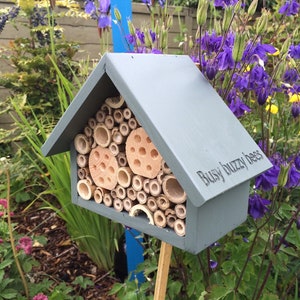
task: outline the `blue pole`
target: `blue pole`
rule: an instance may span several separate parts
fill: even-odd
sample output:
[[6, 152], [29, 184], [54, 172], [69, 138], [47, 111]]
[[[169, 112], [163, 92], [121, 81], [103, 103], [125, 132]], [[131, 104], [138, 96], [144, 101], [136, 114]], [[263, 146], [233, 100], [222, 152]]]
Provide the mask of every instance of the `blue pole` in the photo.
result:
[[[111, 0], [112, 31], [113, 49], [114, 52], [126, 52], [130, 51], [127, 44], [125, 39], [125, 35], [129, 33], [127, 22], [128, 19], [132, 20], [132, 13], [131, 0]], [[127, 263], [128, 274], [132, 274], [129, 279], [133, 280], [137, 279], [139, 284], [145, 281], [145, 279], [142, 272], [138, 273], [136, 271], [138, 265], [144, 261], [143, 253], [144, 251], [142, 244], [143, 240], [140, 233], [134, 229], [126, 228], [125, 231]], [[115, 22], [114, 9], [117, 8], [121, 15], [121, 22]]]

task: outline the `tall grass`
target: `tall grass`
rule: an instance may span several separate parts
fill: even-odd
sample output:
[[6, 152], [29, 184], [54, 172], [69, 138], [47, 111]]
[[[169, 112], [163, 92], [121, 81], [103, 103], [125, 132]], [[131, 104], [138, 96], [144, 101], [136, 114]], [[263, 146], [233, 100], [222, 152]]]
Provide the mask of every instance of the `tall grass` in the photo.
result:
[[[108, 271], [112, 268], [114, 259], [115, 241], [121, 235], [122, 227], [118, 224], [114, 223], [108, 219], [75, 205], [71, 202], [70, 179], [70, 162], [69, 153], [63, 153], [50, 157], [44, 157], [41, 151], [41, 147], [46, 139], [54, 124], [52, 120], [49, 120], [46, 115], [40, 120], [31, 108], [31, 112], [33, 117], [28, 119], [22, 109], [22, 101], [18, 101], [18, 96], [12, 99], [14, 108], [18, 118], [15, 118], [15, 122], [30, 145], [30, 151], [23, 150], [23, 153], [29, 160], [36, 169], [45, 182], [45, 190], [37, 196], [44, 200], [48, 208], [53, 209], [66, 223], [68, 231], [71, 237], [78, 245], [81, 251], [86, 252], [91, 259], [96, 263], [99, 268]], [[60, 101], [61, 113], [63, 113], [68, 106], [69, 100], [73, 98], [74, 85], [67, 80], [59, 70], [53, 61], [57, 71], [57, 75], [58, 93]], [[52, 202], [53, 195], [59, 203], [59, 207], [57, 207], [56, 202]]]

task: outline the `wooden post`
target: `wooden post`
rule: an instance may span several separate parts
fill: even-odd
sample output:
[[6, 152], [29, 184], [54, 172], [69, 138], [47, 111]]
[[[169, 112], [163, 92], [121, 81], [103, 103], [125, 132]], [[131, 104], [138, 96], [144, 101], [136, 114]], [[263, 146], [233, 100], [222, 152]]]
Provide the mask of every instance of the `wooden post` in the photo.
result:
[[161, 245], [160, 254], [159, 258], [157, 275], [155, 288], [154, 299], [155, 300], [165, 300], [167, 286], [168, 280], [169, 269], [172, 251], [172, 245], [162, 241]]

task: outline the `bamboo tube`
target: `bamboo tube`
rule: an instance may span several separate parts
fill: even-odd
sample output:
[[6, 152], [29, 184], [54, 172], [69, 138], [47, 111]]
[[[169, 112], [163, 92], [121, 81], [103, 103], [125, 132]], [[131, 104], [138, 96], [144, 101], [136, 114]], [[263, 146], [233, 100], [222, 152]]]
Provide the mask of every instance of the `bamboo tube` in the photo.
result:
[[94, 191], [96, 188], [96, 186], [92, 185], [89, 184], [88, 180], [84, 179], [77, 181], [77, 190], [79, 195], [82, 199], [87, 200], [91, 199], [94, 193]]
[[185, 219], [186, 217], [186, 209], [185, 205], [181, 204], [177, 204], [175, 207], [175, 211], [176, 215], [179, 219]]
[[137, 204], [139, 203], [136, 201], [134, 201], [128, 198], [125, 198], [123, 201], [123, 205], [125, 210], [128, 212], [129, 212], [132, 207]]
[[161, 169], [156, 177], [156, 179], [157, 179], [159, 184], [162, 185], [162, 182], [165, 175], [163, 171]]
[[74, 145], [76, 150], [79, 154], [87, 154], [91, 151], [91, 147], [89, 142], [87, 136], [83, 134], [77, 134], [75, 137], [74, 141]]
[[126, 154], [124, 152], [120, 152], [117, 156], [117, 161], [120, 167], [124, 167], [127, 166], [127, 161]]
[[148, 195], [150, 192], [149, 184], [150, 180], [151, 179], [146, 178], [145, 178], [143, 182], [143, 189]]
[[171, 170], [168, 166], [164, 160], [162, 160], [161, 168], [164, 174], [171, 174]]
[[137, 199], [140, 204], [146, 204], [147, 200], [147, 194], [142, 190], [140, 191], [138, 191], [137, 194]]
[[93, 149], [97, 147], [97, 144], [94, 138], [92, 138], [93, 141], [91, 147]]
[[109, 129], [103, 124], [97, 124], [94, 130], [94, 139], [98, 145], [104, 148], [108, 147], [111, 141], [111, 133]]
[[166, 221], [166, 217], [162, 211], [160, 210], [156, 210], [154, 213], [153, 217], [154, 221], [154, 224], [158, 227], [162, 228], [166, 227], [167, 223]]
[[103, 202], [103, 198], [104, 194], [106, 191], [103, 189], [99, 187], [97, 187], [94, 192], [94, 198], [95, 202], [99, 204]]
[[78, 154], [76, 160], [78, 167], [82, 168], [87, 167], [88, 163], [88, 155]]
[[170, 201], [171, 201], [176, 204], [184, 203], [185, 202], [187, 197], [185, 192], [182, 188], [177, 180], [174, 175], [168, 175], [164, 177], [162, 184], [162, 188], [164, 193]]
[[105, 101], [106, 104], [110, 107], [116, 109], [121, 107], [124, 103], [124, 98], [121, 96], [118, 96], [114, 97], [108, 97]]
[[96, 113], [95, 117], [97, 122], [100, 123], [104, 123], [104, 122], [106, 115], [105, 111], [101, 110], [98, 110]]
[[144, 205], [140, 204], [137, 204], [132, 207], [129, 212], [129, 216], [133, 217], [138, 215], [141, 211], [145, 213], [146, 214], [150, 224], [154, 225], [153, 215], [152, 214], [148, 208]]
[[132, 170], [128, 167], [120, 167], [117, 172], [117, 180], [118, 182], [121, 186], [126, 188], [130, 186], [133, 175]]
[[113, 205], [114, 209], [118, 211], [119, 212], [121, 212], [122, 211], [124, 207], [123, 205], [123, 201], [120, 199], [117, 198], [113, 200]]
[[89, 168], [91, 176], [96, 185], [105, 189], [112, 190], [117, 184], [117, 171], [119, 167], [116, 159], [111, 153], [109, 149], [101, 147], [102, 146], [98, 146], [91, 151], [89, 158]]
[[97, 124], [97, 122], [95, 118], [89, 118], [88, 122], [88, 126], [92, 129], [94, 129]]
[[138, 126], [138, 124], [135, 118], [133, 117], [128, 120], [128, 125], [131, 130], [135, 130]]
[[121, 124], [120, 122], [119, 130], [122, 135], [122, 136], [127, 137], [129, 134], [131, 130], [130, 129], [127, 123], [128, 122], [122, 122]]
[[88, 184], [92, 185], [96, 185], [95, 184], [92, 179], [90, 175], [91, 174], [87, 174], [85, 179], [87, 180]]
[[141, 175], [148, 178], [152, 179], [156, 177], [160, 170], [161, 166], [161, 156], [144, 129], [141, 126], [140, 128], [133, 130], [129, 135], [126, 141], [126, 154], [129, 166], [135, 174]]
[[124, 107], [123, 114], [125, 120], [129, 120], [132, 116], [132, 110], [131, 112], [130, 108], [126, 107], [125, 109]]
[[161, 186], [158, 181], [157, 179], [152, 179], [151, 181], [150, 179], [149, 186], [149, 190], [151, 195], [155, 197], [156, 196], [160, 195], [161, 193]]
[[106, 204], [104, 205], [109, 207], [112, 206], [113, 202], [113, 198], [112, 197], [109, 193], [105, 193], [103, 196], [103, 203]]
[[125, 199], [126, 195], [126, 191], [124, 187], [120, 185], [117, 185], [116, 189], [115, 187], [116, 193], [116, 197], [120, 199]]
[[77, 175], [79, 179], [86, 179], [86, 178], [90, 173], [89, 174], [89, 169], [87, 168], [79, 168], [77, 171]]
[[172, 214], [170, 214], [166, 216], [167, 225], [171, 228], [173, 229], [174, 228], [174, 224], [176, 220], [176, 216]]
[[175, 216], [176, 214], [174, 209], [170, 208], [169, 208], [165, 210], [165, 214], [166, 216], [170, 215], [170, 214]]
[[137, 192], [131, 187], [128, 187], [126, 193], [127, 191], [127, 197], [131, 200], [136, 200], [137, 196]]
[[105, 103], [101, 106], [101, 110], [105, 112], [107, 116], [108, 115], [111, 115], [112, 113], [112, 108], [108, 105]]
[[177, 235], [181, 236], [185, 236], [185, 230], [186, 232], [185, 223], [184, 221], [180, 219], [176, 219], [174, 223], [174, 230]]
[[151, 212], [155, 212], [158, 208], [158, 206], [154, 197], [150, 196], [149, 198], [148, 196], [147, 202], [147, 206]]
[[93, 129], [91, 127], [87, 126], [85, 126], [84, 129], [84, 134], [88, 137], [92, 137], [93, 131]]
[[133, 189], [137, 191], [141, 191], [143, 189], [143, 185], [144, 177], [140, 175], [134, 175], [132, 178], [132, 185]]
[[112, 129], [114, 126], [114, 119], [111, 115], [107, 115], [105, 118], [104, 122], [105, 126], [109, 129]]
[[115, 122], [119, 124], [124, 121], [124, 118], [123, 113], [121, 109], [117, 109], [113, 111], [113, 117]]
[[113, 199], [117, 198], [117, 195], [116, 188], [115, 188], [111, 190], [110, 193], [110, 194]]
[[118, 146], [115, 142], [111, 142], [109, 146], [109, 149], [113, 155], [113, 156], [117, 156], [119, 153], [120, 152], [119, 145]]
[[112, 136], [112, 140], [117, 144], [119, 145], [123, 143], [124, 143], [125, 138], [124, 137], [119, 131], [115, 131], [117, 132], [114, 132]]
[[159, 195], [161, 196], [157, 197], [157, 204], [160, 209], [164, 211], [170, 207], [170, 200], [164, 195]]

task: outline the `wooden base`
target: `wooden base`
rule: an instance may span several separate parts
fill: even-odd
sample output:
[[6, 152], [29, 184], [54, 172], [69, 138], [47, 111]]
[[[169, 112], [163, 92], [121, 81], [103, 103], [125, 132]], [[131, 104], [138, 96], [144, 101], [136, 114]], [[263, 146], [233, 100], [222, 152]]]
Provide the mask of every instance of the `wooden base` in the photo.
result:
[[155, 300], [165, 300], [168, 280], [169, 269], [172, 251], [172, 245], [162, 241], [161, 246], [159, 259], [157, 275], [155, 288], [154, 299]]

